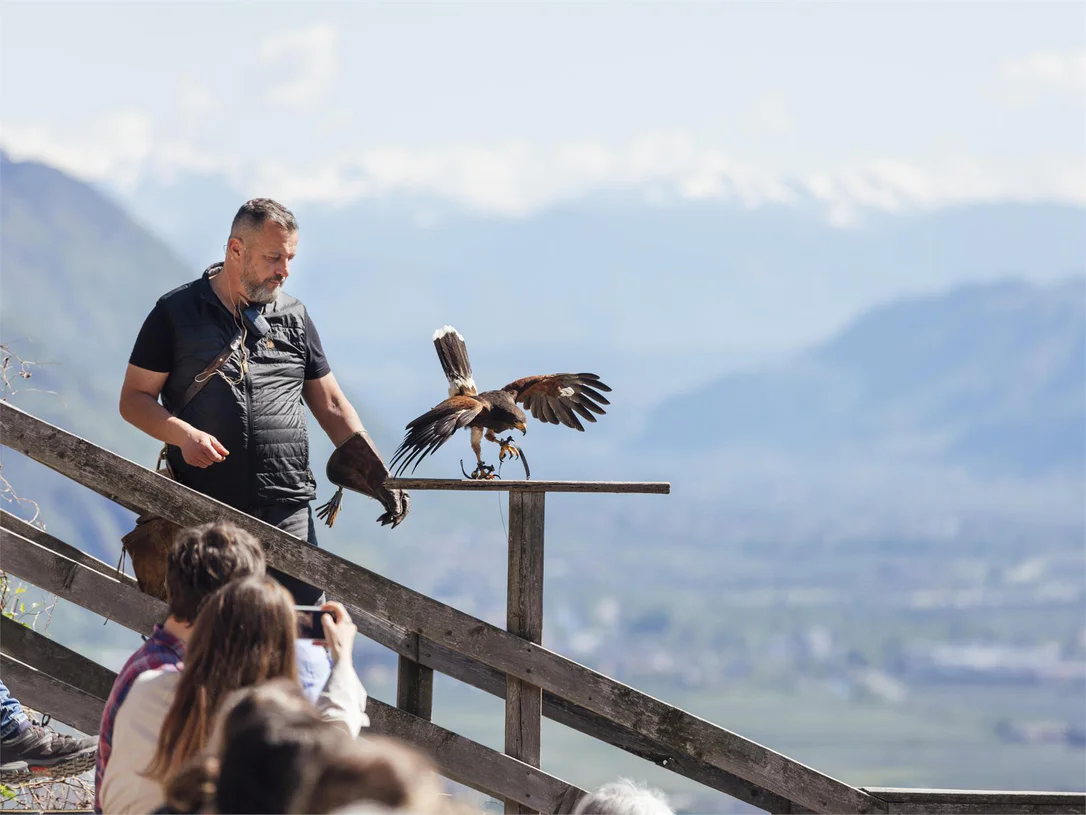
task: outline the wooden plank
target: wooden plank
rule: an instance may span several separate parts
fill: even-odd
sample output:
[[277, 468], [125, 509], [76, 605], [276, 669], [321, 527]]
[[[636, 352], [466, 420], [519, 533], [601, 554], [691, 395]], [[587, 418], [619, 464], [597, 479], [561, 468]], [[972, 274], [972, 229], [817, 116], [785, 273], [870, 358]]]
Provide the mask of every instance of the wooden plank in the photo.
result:
[[483, 480], [458, 479], [390, 478], [384, 484], [391, 489], [418, 490], [491, 491], [528, 492], [566, 492], [628, 494], [670, 494], [670, 482], [571, 481], [554, 481], [505, 479]]
[[433, 669], [422, 665], [417, 661], [418, 635], [414, 634], [415, 646], [415, 657], [400, 655], [398, 661], [397, 694], [397, 708], [429, 721], [432, 717], [433, 697]]
[[5, 510], [0, 510], [0, 528], [8, 529], [23, 537], [90, 568], [112, 577], [122, 584], [138, 589], [137, 581], [131, 576], [117, 570], [115, 566], [106, 563], [54, 537], [46, 531], [23, 520]]
[[418, 634], [361, 608], [344, 597], [342, 602], [348, 611], [361, 634], [395, 652], [416, 661], [418, 656]]
[[374, 732], [401, 738], [415, 745], [433, 757], [444, 776], [487, 794], [514, 800], [530, 809], [550, 813], [569, 813], [586, 791], [558, 779], [544, 772], [401, 710], [383, 703], [371, 697], [366, 709]]
[[[545, 503], [545, 492], [510, 492], [509, 500], [507, 606], [507, 631], [532, 643], [540, 644], [542, 640]], [[514, 677], [507, 677], [505, 721], [505, 753], [536, 768], [540, 766], [541, 715], [542, 692], [539, 687]], [[523, 815], [537, 811], [508, 799], [505, 803], [505, 812], [510, 815]]]
[[1019, 791], [1015, 790], [980, 790], [921, 788], [863, 787], [887, 802], [926, 801], [953, 801], [998, 804], [1014, 804], [1020, 802], [1030, 802], [1034, 804], [1075, 804], [1086, 808], [1086, 792]]
[[888, 803], [890, 813], [945, 813], [949, 815], [971, 815], [1025, 813], [1033, 815], [1062, 815], [1066, 813], [1086, 813], [1086, 793], [1070, 792], [1012, 791], [924, 789], [867, 787], [866, 791]]
[[1065, 815], [1065, 813], [1083, 813], [1086, 809], [1078, 804], [1074, 806], [1047, 804], [1034, 804], [1025, 800], [1010, 804], [963, 803], [957, 802], [927, 800], [910, 802], [888, 803], [889, 812], [904, 815]]
[[111, 692], [115, 674], [80, 654], [10, 618], [0, 616], [0, 652], [36, 669], [53, 678], [68, 685], [78, 686], [82, 691], [105, 701]]
[[94, 735], [98, 733], [105, 700], [96, 697], [78, 688], [55, 679], [5, 654], [0, 654], [3, 679], [14, 697], [19, 699], [24, 706], [49, 715], [85, 734]]
[[220, 518], [233, 521], [263, 540], [270, 565], [322, 587], [332, 596], [345, 598], [377, 616], [389, 618], [430, 639], [540, 687], [629, 728], [655, 742], [663, 742], [686, 755], [743, 778], [817, 812], [882, 812], [887, 806], [869, 794], [609, 678], [337, 556], [311, 546], [279, 530], [49, 424], [6, 403], [0, 402], [0, 438], [3, 444], [112, 499], [167, 518], [185, 526]]
[[164, 603], [111, 576], [63, 556], [8, 529], [2, 528], [0, 532], [0, 557], [4, 570], [64, 599], [75, 603], [97, 614], [141, 633], [150, 634], [155, 624], [166, 619], [166, 607]]

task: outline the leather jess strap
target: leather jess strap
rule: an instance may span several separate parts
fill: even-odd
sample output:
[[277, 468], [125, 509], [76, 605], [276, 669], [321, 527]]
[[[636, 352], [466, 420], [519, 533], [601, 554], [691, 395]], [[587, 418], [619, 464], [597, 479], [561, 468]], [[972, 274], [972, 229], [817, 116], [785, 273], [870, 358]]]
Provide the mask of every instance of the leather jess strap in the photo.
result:
[[179, 415], [211, 378], [239, 348], [242, 340], [242, 331], [239, 330], [228, 344], [195, 378], [183, 395], [181, 403], [173, 415]]

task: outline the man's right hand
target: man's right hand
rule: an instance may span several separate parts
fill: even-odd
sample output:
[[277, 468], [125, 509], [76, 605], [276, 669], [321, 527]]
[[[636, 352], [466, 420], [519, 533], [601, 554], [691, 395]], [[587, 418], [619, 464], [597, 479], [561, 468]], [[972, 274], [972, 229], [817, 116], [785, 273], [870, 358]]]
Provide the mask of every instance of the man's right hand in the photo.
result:
[[229, 452], [213, 435], [194, 429], [192, 433], [186, 435], [180, 447], [184, 461], [191, 466], [205, 468], [215, 463], [223, 461]]
[[320, 642], [328, 648], [333, 663], [337, 663], [340, 659], [345, 657], [350, 661], [357, 632], [357, 628], [344, 606], [340, 602], [331, 601], [324, 603], [321, 607], [322, 611], [329, 612], [320, 616], [325, 635], [325, 639]]

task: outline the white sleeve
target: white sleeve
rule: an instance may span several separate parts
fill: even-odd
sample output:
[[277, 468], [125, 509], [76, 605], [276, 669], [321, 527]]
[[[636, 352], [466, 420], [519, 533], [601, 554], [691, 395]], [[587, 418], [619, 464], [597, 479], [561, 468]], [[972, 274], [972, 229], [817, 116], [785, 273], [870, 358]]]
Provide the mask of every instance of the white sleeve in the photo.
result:
[[150, 813], [164, 802], [163, 788], [157, 781], [142, 775], [156, 750], [159, 733], [166, 715], [172, 703], [180, 675], [178, 671], [157, 669], [142, 673], [135, 681], [129, 693], [116, 714], [112, 744], [113, 748], [103, 778], [100, 797], [103, 812], [116, 813]]
[[352, 738], [357, 738], [362, 728], [369, 726], [370, 722], [365, 710], [367, 694], [353, 666], [351, 658], [347, 656], [334, 664], [328, 679], [318, 698], [316, 706], [323, 720], [328, 721], [345, 731]]

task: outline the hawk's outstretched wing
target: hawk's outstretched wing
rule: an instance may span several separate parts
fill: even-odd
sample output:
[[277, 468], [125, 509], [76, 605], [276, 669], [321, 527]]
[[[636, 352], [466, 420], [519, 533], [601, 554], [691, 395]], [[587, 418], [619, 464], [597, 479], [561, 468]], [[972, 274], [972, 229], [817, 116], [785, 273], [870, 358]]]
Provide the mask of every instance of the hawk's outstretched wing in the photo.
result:
[[563, 424], [583, 432], [583, 426], [576, 414], [591, 422], [597, 422], [593, 413], [602, 414], [606, 412], [600, 405], [608, 405], [609, 401], [598, 391], [610, 392], [611, 388], [599, 380], [597, 375], [589, 373], [561, 373], [555, 374], [527, 377], [515, 381], [505, 386], [502, 390], [509, 393], [537, 419], [554, 424]]
[[409, 423], [403, 440], [392, 457], [390, 470], [394, 470], [397, 477], [413, 462], [412, 472], [424, 456], [433, 452], [449, 439], [455, 431], [468, 425], [484, 410], [485, 405], [477, 399], [471, 396], [462, 395], [448, 398], [426, 413]]

